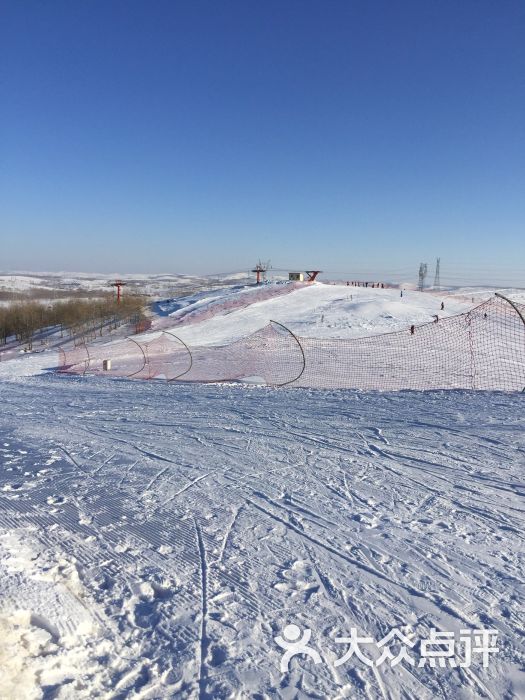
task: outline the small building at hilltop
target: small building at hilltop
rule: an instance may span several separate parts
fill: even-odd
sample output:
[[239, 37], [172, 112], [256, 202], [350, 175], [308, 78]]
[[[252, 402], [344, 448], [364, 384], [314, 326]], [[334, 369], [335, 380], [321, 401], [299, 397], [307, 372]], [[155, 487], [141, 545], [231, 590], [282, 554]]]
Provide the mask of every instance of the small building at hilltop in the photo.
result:
[[300, 272], [289, 272], [289, 281], [300, 281], [300, 282], [304, 281], [304, 273]]

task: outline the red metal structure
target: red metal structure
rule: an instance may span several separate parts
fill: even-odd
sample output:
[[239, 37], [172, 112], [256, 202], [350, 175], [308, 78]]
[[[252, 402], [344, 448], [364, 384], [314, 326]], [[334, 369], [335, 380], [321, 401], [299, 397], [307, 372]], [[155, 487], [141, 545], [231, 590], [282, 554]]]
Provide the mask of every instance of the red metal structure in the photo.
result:
[[264, 264], [259, 260], [255, 267], [251, 272], [256, 273], [256, 284], [259, 285], [261, 281], [261, 275], [264, 277], [270, 265], [269, 261]]
[[122, 296], [122, 291], [121, 291], [123, 286], [126, 286], [126, 283], [124, 281], [120, 280], [117, 279], [113, 284], [112, 282], [110, 286], [116, 287], [117, 291], [117, 303], [120, 303]]
[[311, 282], [315, 281], [316, 277], [323, 271], [317, 270], [313, 270], [309, 271], [305, 271], [305, 272], [308, 277], [306, 281]]

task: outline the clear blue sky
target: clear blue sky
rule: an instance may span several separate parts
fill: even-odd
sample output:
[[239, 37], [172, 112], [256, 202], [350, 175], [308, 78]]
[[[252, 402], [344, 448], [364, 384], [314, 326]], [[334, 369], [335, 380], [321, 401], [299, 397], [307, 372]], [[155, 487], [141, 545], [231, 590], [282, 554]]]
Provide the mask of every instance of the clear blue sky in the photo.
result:
[[0, 269], [195, 272], [233, 271], [253, 266], [259, 256], [286, 267], [318, 266], [329, 271], [412, 269], [441, 255], [443, 270], [501, 272], [525, 278], [525, 120], [525, 3], [521, 0], [410, 0], [256, 0], [228, 1], [4, 0], [0, 1]]

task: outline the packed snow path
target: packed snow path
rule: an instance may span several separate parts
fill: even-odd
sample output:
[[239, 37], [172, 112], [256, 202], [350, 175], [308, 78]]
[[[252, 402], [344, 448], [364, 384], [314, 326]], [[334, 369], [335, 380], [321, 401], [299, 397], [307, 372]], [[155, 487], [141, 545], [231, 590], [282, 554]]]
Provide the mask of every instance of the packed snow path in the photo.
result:
[[[391, 394], [273, 389], [230, 385], [176, 386], [165, 383], [46, 375], [0, 384], [0, 598], [1, 660], [19, 653], [18, 663], [4, 666], [4, 689], [15, 673], [26, 697], [54, 696], [78, 698], [508, 698], [524, 696], [523, 654], [524, 598], [525, 445], [522, 395], [497, 393], [441, 392]], [[353, 626], [364, 636], [382, 639], [393, 627], [426, 639], [432, 626], [443, 631], [482, 628], [499, 630], [498, 653], [491, 654], [486, 670], [477, 657], [468, 669], [387, 664], [372, 669], [355, 657], [337, 667], [333, 664], [346, 650], [335, 638], [349, 635]], [[310, 644], [322, 657], [317, 666], [309, 656], [293, 657], [288, 674], [278, 669], [283, 651], [274, 640], [289, 623], [313, 630]], [[25, 644], [6, 647], [22, 636]]]

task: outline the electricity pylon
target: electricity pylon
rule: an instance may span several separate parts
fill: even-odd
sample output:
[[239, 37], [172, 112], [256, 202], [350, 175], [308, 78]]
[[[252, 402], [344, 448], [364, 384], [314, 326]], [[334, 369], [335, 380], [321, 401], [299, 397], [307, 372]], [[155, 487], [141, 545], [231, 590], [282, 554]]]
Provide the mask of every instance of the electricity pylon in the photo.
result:
[[440, 286], [440, 258], [438, 257], [436, 261], [435, 275], [434, 280], [434, 288], [439, 290]]
[[419, 272], [419, 286], [418, 284], [419, 291], [423, 291], [424, 287], [425, 278], [426, 278], [428, 270], [428, 267], [426, 263], [420, 263]]

